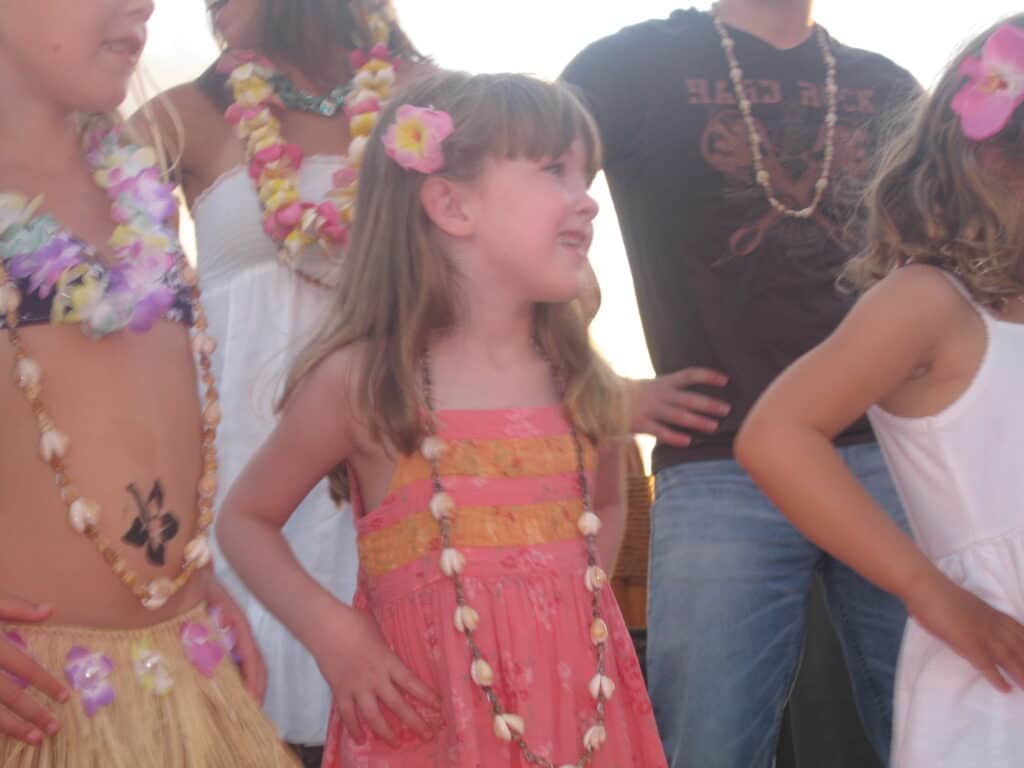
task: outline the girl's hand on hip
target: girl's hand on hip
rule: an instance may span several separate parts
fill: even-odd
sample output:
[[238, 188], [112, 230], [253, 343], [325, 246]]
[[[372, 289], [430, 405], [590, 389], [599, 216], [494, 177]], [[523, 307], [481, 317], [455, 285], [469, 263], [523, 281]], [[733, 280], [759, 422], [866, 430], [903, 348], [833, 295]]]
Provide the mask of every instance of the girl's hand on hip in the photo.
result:
[[441, 709], [437, 694], [411, 672], [390, 648], [375, 621], [365, 613], [345, 607], [323, 623], [324, 635], [316, 656], [321, 670], [332, 689], [343, 725], [356, 742], [362, 743], [365, 739], [364, 726], [376, 736], [394, 747], [398, 747], [398, 740], [385, 715], [389, 711], [400, 722], [414, 731], [426, 742], [433, 737], [432, 730], [408, 701], [408, 696], [434, 711]]
[[[65, 703], [70, 695], [66, 687], [48, 672], [17, 644], [13, 638], [5, 633], [0, 633], [0, 736], [12, 737], [32, 745], [40, 745], [45, 735], [52, 736], [60, 730], [60, 724], [51, 712], [30, 695], [29, 689], [41, 690], [52, 702]], [[44, 622], [53, 612], [48, 606], [37, 606], [15, 598], [0, 597], [0, 623], [7, 622], [22, 624]]]
[[999, 691], [1009, 693], [1014, 685], [1024, 690], [1024, 626], [1010, 616], [992, 607], [979, 597], [943, 577], [929, 579], [929, 583], [921, 588], [916, 598], [907, 602], [908, 611], [925, 629], [946, 643], [959, 655], [971, 664]]

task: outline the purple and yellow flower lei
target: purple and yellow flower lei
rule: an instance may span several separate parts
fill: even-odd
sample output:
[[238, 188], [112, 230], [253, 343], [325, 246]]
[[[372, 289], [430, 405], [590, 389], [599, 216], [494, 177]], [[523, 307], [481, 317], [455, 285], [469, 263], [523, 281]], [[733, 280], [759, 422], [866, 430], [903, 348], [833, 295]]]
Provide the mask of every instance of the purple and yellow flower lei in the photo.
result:
[[90, 244], [63, 230], [48, 214], [34, 215], [42, 201], [11, 193], [0, 194], [0, 258], [12, 278], [28, 281], [27, 290], [44, 300], [53, 295], [50, 320], [53, 324], [80, 323], [85, 334], [98, 337], [126, 328], [143, 332], [171, 310], [178, 292], [185, 287], [178, 267], [182, 246], [168, 223], [178, 207], [170, 185], [163, 182], [154, 150], [122, 141], [118, 126], [101, 125], [86, 132], [84, 142], [87, 160], [93, 169], [96, 182], [111, 198], [111, 216], [116, 225], [108, 245], [117, 261], [112, 265], [104, 264]]

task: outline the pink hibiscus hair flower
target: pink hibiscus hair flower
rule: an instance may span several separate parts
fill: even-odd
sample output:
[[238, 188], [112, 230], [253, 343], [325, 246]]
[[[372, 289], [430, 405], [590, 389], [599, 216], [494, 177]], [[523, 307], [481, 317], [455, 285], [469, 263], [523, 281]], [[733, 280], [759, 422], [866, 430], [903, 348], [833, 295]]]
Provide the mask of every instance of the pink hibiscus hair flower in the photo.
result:
[[382, 140], [388, 156], [404, 169], [426, 174], [430, 174], [442, 169], [444, 165], [444, 155], [442, 143], [454, 130], [452, 118], [447, 112], [405, 104], [398, 108], [395, 121], [387, 130]]
[[965, 135], [972, 140], [985, 140], [997, 135], [1006, 127], [1015, 111], [1024, 101], [1024, 28], [1011, 24], [1004, 24], [995, 31], [984, 44], [981, 57], [967, 57], [961, 64], [960, 73], [970, 79], [952, 100], [952, 108], [960, 117]]

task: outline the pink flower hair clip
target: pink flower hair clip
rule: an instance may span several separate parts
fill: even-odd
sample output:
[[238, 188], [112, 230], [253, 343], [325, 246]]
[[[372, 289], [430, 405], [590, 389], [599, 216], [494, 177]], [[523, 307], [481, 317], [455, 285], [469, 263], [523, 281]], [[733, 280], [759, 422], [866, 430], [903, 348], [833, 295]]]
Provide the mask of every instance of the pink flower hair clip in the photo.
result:
[[442, 170], [445, 161], [442, 142], [455, 131], [452, 119], [448, 112], [406, 104], [398, 108], [395, 121], [388, 128], [382, 140], [388, 156], [404, 169], [426, 174], [430, 174]]
[[1024, 28], [1005, 23], [991, 35], [984, 45], [981, 57], [967, 57], [961, 64], [960, 73], [970, 79], [952, 100], [952, 109], [959, 115], [965, 135], [972, 140], [985, 140], [997, 135], [1006, 127], [1015, 111], [1024, 101]]

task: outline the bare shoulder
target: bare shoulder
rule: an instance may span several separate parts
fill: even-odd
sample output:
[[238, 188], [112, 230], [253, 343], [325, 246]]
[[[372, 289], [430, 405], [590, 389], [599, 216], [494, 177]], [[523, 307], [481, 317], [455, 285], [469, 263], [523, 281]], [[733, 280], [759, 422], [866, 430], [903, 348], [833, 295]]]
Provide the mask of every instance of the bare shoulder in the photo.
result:
[[351, 398], [355, 391], [365, 357], [365, 345], [360, 343], [346, 346], [328, 353], [321, 359], [312, 364], [296, 385], [285, 404], [285, 410], [290, 409], [300, 401], [305, 402], [318, 401], [317, 405], [338, 404]]
[[957, 285], [953, 276], [936, 266], [924, 264], [913, 264], [894, 271], [869, 290], [862, 300], [874, 304], [892, 304], [910, 309], [933, 318], [938, 316], [973, 311], [970, 303]]
[[282, 415], [284, 419], [294, 419], [317, 424], [317, 428], [344, 438], [349, 447], [356, 450], [370, 443], [368, 436], [369, 431], [359, 406], [357, 388], [365, 368], [367, 346], [366, 342], [357, 342], [327, 353], [322, 359], [314, 362], [297, 383], [283, 404]]
[[894, 370], [902, 368], [895, 361], [909, 364], [897, 386], [884, 393], [888, 404], [898, 410], [903, 396], [915, 403], [924, 402], [934, 396], [934, 382], [944, 383], [962, 377], [963, 372], [983, 352], [985, 332], [978, 310], [954, 276], [938, 267], [924, 264], [913, 264], [894, 271], [863, 296], [835, 335], [841, 349], [857, 359], [868, 361], [876, 372], [891, 363]]
[[220, 118], [217, 111], [210, 99], [203, 91], [198, 82], [194, 80], [177, 85], [168, 89], [161, 94], [157, 99], [164, 99], [181, 115], [183, 120], [202, 119], [211, 116]]
[[887, 276], [862, 296], [841, 326], [836, 336], [842, 338], [852, 330], [863, 333], [869, 330], [890, 341], [901, 335], [911, 335], [922, 344], [931, 345], [947, 337], [950, 331], [962, 329], [972, 316], [978, 323], [977, 312], [950, 275], [939, 268], [931, 265], [916, 264], [900, 268]]
[[187, 174], [206, 161], [212, 144], [220, 143], [210, 141], [210, 137], [229, 137], [230, 131], [220, 112], [196, 81], [190, 81], [170, 88], [150, 100], [130, 118], [131, 127], [142, 136], [152, 136], [154, 131], [159, 131], [160, 144], [170, 157], [178, 160]]

